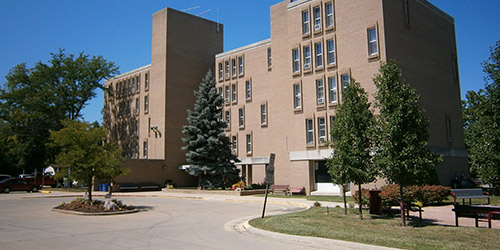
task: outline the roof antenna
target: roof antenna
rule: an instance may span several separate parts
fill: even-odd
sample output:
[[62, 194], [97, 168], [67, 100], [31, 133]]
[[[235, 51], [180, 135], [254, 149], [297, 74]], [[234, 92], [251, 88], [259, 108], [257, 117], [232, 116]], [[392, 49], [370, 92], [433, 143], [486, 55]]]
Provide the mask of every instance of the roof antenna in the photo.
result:
[[217, 18], [216, 16], [217, 20], [216, 18], [217, 28], [217, 32], [218, 34], [220, 30], [219, 19], [219, 8], [217, 8]]
[[193, 7], [181, 10], [183, 12], [187, 12], [187, 11], [200, 8], [200, 6], [195, 6]]
[[209, 10], [206, 10], [196, 15], [196, 16], [200, 16], [210, 11], [211, 11], [211, 9], [207, 9]]

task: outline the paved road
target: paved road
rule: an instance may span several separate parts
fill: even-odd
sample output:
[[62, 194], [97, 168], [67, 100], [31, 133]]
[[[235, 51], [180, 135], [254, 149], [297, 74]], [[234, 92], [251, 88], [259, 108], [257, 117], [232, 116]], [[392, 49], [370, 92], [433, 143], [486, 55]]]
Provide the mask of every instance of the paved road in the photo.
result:
[[[262, 203], [251, 200], [241, 200], [216, 197], [165, 196], [157, 195], [153, 197], [119, 197], [126, 204], [141, 206], [145, 211], [133, 214], [109, 216], [80, 216], [55, 212], [50, 209], [62, 202], [68, 202], [75, 198], [68, 197], [34, 198], [35, 197], [48, 197], [41, 194], [11, 193], [13, 194], [0, 194], [0, 249], [48, 249], [52, 250], [65, 249], [228, 249], [323, 249], [335, 247], [354, 249], [367, 249], [366, 245], [306, 237], [288, 236], [266, 232], [245, 226], [244, 222], [251, 217], [257, 217], [262, 212]], [[276, 204], [270, 203], [266, 211], [270, 214], [298, 211], [304, 208], [285, 204]], [[373, 245], [367, 248], [374, 249]]]

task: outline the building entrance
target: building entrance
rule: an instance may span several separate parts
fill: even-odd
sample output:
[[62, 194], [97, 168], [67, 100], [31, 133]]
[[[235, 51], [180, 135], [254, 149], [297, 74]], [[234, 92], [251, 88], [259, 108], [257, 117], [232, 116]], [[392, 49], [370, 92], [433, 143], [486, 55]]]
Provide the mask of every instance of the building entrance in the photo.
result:
[[328, 169], [326, 166], [326, 160], [321, 160], [319, 161], [315, 161], [313, 162], [314, 166], [315, 186], [315, 191], [310, 193], [312, 194], [310, 195], [340, 195], [341, 191], [340, 186], [333, 184], [331, 178], [330, 174], [328, 173]]

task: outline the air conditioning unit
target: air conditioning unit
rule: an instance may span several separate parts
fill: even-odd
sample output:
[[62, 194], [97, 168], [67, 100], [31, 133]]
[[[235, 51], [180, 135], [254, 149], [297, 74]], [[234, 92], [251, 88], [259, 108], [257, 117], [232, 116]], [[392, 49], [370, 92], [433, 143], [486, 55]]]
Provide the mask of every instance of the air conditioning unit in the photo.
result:
[[310, 63], [306, 63], [305, 65], [304, 63], [304, 69], [310, 69], [311, 66]]
[[324, 99], [322, 98], [318, 98], [317, 103], [320, 104], [324, 104]]
[[315, 24], [314, 26], [314, 30], [317, 30], [315, 31], [320, 30], [321, 27], [320, 24]]

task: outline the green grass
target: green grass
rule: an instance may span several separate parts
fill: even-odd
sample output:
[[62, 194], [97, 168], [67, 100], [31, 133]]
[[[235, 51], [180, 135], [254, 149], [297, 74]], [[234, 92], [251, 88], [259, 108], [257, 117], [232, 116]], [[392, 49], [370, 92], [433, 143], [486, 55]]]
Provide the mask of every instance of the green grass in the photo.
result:
[[[288, 196], [280, 194], [268, 194], [268, 197], [281, 198], [286, 198], [305, 199], [310, 201], [329, 202], [336, 202], [343, 203], [343, 197], [341, 196], [314, 196], [296, 195]], [[346, 197], [347, 203], [351, 202], [352, 203], [354, 202], [353, 198], [349, 196]], [[259, 194], [255, 196], [263, 197], [266, 196], [263, 194]]]
[[369, 217], [367, 210], [363, 215], [365, 220], [359, 220], [359, 214], [353, 209], [349, 209], [348, 215], [344, 217], [344, 210], [338, 208], [334, 209], [330, 208], [330, 214], [326, 214], [326, 208], [312, 208], [308, 210], [296, 213], [255, 219], [250, 221], [250, 225], [266, 230], [290, 234], [335, 239], [375, 245], [408, 249], [498, 249], [500, 230], [496, 229], [463, 227], [441, 226], [426, 224], [402, 227], [400, 217]]

